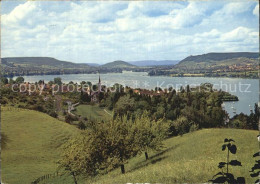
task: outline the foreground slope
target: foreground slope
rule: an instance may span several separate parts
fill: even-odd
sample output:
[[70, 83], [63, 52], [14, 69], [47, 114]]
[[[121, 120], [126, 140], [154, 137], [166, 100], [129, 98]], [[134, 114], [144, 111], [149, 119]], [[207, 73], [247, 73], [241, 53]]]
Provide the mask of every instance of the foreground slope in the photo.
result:
[[89, 183], [160, 183], [203, 183], [208, 181], [215, 174], [220, 171], [217, 166], [219, 162], [226, 161], [226, 152], [221, 151], [221, 146], [223, 143], [224, 138], [233, 138], [236, 142], [238, 150], [236, 155], [231, 155], [229, 159], [236, 159], [242, 162], [242, 167], [231, 167], [230, 171], [237, 177], [242, 176], [246, 178], [246, 183], [252, 183], [255, 181], [250, 176], [249, 171], [254, 164], [254, 160], [252, 155], [258, 151], [258, 143], [256, 137], [259, 133], [257, 131], [233, 129], [205, 129], [199, 131], [168, 139], [165, 143], [166, 148], [162, 151], [157, 153], [151, 154], [150, 160], [145, 161], [144, 155], [133, 159], [126, 165], [127, 173], [124, 175], [120, 174], [120, 170], [115, 170], [107, 175], [98, 177]]
[[[86, 179], [78, 178], [80, 184], [92, 183], [101, 184], [106, 184], [143, 183], [167, 183], [171, 184], [176, 183], [204, 183], [211, 179], [213, 175], [219, 172], [218, 163], [222, 161], [226, 161], [226, 152], [221, 151], [221, 147], [223, 143], [224, 138], [233, 138], [236, 142], [238, 150], [236, 155], [231, 155], [229, 159], [241, 161], [243, 167], [231, 167], [230, 170], [234, 175], [236, 177], [240, 176], [245, 177], [247, 183], [252, 183], [256, 180], [250, 177], [249, 171], [254, 164], [254, 158], [251, 156], [258, 151], [258, 143], [256, 138], [258, 131], [233, 129], [205, 129], [186, 134], [185, 135], [171, 138], [165, 141], [165, 147], [162, 151], [151, 153], [149, 153], [150, 158], [147, 162], [143, 154], [130, 160], [128, 164], [125, 164], [126, 172], [123, 176], [119, 168], [103, 176], [97, 176], [91, 179]], [[64, 184], [69, 184], [73, 183], [72, 177], [68, 175], [67, 176], [59, 177], [46, 181], [47, 183]]]
[[7, 144], [6, 149], [2, 150], [1, 158], [2, 180], [5, 183], [11, 184], [22, 183], [29, 183], [41, 176], [47, 174], [51, 174], [55, 172], [57, 167], [56, 161], [57, 162], [59, 155], [59, 147], [70, 137], [76, 134], [79, 130], [67, 124], [42, 113], [34, 111], [12, 108], [3, 108], [1, 113], [2, 119], [1, 131], [7, 136]]

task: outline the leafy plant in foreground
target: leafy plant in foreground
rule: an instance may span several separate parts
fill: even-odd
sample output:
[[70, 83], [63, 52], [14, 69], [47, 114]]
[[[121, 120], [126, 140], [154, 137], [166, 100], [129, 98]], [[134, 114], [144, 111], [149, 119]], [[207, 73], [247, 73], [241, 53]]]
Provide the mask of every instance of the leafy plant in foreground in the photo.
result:
[[222, 151], [228, 150], [227, 151], [227, 161], [225, 162], [219, 162], [218, 169], [219, 167], [222, 171], [213, 176], [214, 177], [210, 180], [208, 181], [215, 183], [229, 183], [233, 184], [238, 183], [245, 183], [245, 178], [243, 177], [238, 177], [236, 180], [233, 174], [229, 172], [229, 166], [242, 166], [241, 162], [237, 160], [230, 160], [230, 153], [232, 154], [236, 154], [237, 150], [237, 148], [235, 144], [233, 143], [236, 142], [232, 139], [228, 139], [226, 138], [224, 139], [224, 143], [222, 146]]
[[[250, 176], [253, 177], [258, 177], [258, 179], [254, 182], [256, 183], [260, 183], [260, 177], [259, 179], [260, 173], [260, 161], [259, 157], [260, 155], [260, 151], [256, 153], [252, 156], [254, 157], [257, 157], [258, 155], [258, 160], [255, 160], [255, 165], [250, 169], [252, 170], [248, 172], [251, 172]], [[260, 136], [259, 134], [258, 137]]]

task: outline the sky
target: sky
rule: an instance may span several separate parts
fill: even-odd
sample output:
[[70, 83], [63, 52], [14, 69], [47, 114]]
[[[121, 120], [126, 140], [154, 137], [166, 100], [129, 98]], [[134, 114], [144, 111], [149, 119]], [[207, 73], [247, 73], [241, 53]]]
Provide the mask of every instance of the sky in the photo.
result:
[[259, 52], [259, 2], [247, 0], [241, 1], [221, 1], [129, 1], [108, 1], [110, 2], [101, 1], [1, 1], [1, 57], [53, 57], [60, 60], [69, 61], [80, 63], [97, 63], [101, 64], [118, 60], [130, 61], [147, 60], [180, 60], [191, 55], [203, 54], [211, 52]]

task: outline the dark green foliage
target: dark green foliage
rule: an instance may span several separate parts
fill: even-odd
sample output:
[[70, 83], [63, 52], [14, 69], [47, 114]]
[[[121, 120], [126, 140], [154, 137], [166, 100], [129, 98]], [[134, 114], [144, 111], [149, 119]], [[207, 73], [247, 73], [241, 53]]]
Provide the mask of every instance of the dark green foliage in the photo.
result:
[[70, 124], [71, 122], [72, 124], [73, 119], [74, 118], [70, 115], [68, 113], [65, 117], [65, 122]]
[[8, 84], [8, 79], [5, 77], [1, 77], [1, 82], [3, 85]]
[[24, 82], [24, 78], [22, 77], [17, 77], [15, 81], [15, 82], [19, 84]]
[[157, 120], [159, 121], [152, 120], [147, 111], [144, 111], [144, 112], [141, 116], [137, 117], [133, 123], [134, 132], [135, 136], [135, 144], [138, 148], [139, 152], [140, 153], [144, 152], [145, 154], [146, 159], [148, 159], [148, 153], [150, 150], [157, 151], [162, 150], [160, 149], [164, 146], [163, 145], [162, 141], [168, 136], [168, 132], [169, 128], [168, 124], [163, 121], [163, 119]]
[[62, 83], [61, 78], [59, 77], [55, 78], [54, 79], [54, 84], [61, 85]]
[[255, 110], [252, 110], [250, 115], [248, 115], [241, 113], [237, 115], [234, 116], [231, 120], [229, 124], [229, 127], [233, 128], [237, 128], [248, 129], [258, 130], [258, 123], [260, 116], [260, 114], [258, 104], [255, 104], [254, 109]]
[[[253, 178], [257, 178], [258, 176], [258, 178], [255, 182], [255, 183], [259, 183], [260, 181], [259, 177], [260, 173], [260, 160], [259, 156], [260, 158], [260, 151], [256, 152], [253, 156], [255, 158], [255, 157], [259, 158], [257, 160], [255, 160], [255, 164], [254, 165], [249, 172], [252, 173], [249, 175]], [[260, 135], [258, 135], [258, 139], [259, 137]]]
[[84, 130], [86, 129], [86, 124], [85, 126], [84, 122], [80, 121], [77, 126], [79, 129]]
[[81, 91], [80, 94], [80, 99], [79, 99], [81, 103], [84, 103], [92, 101], [91, 100], [91, 99], [87, 92], [85, 92]]
[[[228, 139], [226, 138], [224, 139], [224, 143], [222, 146], [222, 151], [228, 150], [227, 151], [227, 161], [225, 162], [219, 162], [218, 168], [222, 170], [222, 171], [213, 176], [214, 177], [210, 180], [209, 181], [213, 183], [232, 183], [230, 184], [241, 183], [241, 184], [245, 183], [245, 178], [241, 177], [239, 177], [236, 179], [233, 174], [229, 172], [229, 166], [242, 166], [241, 162], [237, 160], [229, 160], [229, 153], [234, 154], [236, 154], [237, 150], [237, 148], [235, 144], [233, 143], [236, 142], [232, 139]], [[226, 168], [226, 173], [224, 170], [225, 166]]]

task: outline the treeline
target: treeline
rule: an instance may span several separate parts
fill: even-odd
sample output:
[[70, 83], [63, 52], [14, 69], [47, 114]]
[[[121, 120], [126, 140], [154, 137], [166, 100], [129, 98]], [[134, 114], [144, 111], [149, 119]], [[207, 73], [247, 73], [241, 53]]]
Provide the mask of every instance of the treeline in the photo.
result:
[[14, 67], [16, 68], [6, 68], [2, 70], [5, 72], [2, 72], [1, 76], [11, 78], [17, 76], [24, 76], [43, 75], [54, 75], [73, 74], [95, 74], [99, 72], [100, 73], [122, 73], [123, 70], [120, 68], [96, 68], [92, 67], [88, 69], [75, 68], [69, 69], [55, 69], [47, 68], [49, 69], [41, 68], [32, 68], [28, 67], [24, 68], [20, 67], [18, 68]]
[[[154, 95], [140, 94], [136, 93], [130, 88], [125, 90], [117, 91], [114, 93], [108, 93], [104, 95], [104, 99], [101, 99], [100, 106], [104, 107], [108, 107], [109, 109], [114, 111], [114, 117], [123, 115], [127, 114], [131, 114], [134, 118], [142, 115], [144, 111], [148, 111], [151, 118], [155, 120], [163, 118], [167, 121], [172, 122], [171, 130], [172, 136], [181, 133], [179, 132], [186, 133], [192, 127], [205, 128], [216, 127], [220, 127], [224, 126], [224, 120], [227, 115], [223, 110], [221, 106], [222, 102], [222, 99], [226, 92], [216, 91], [212, 91], [212, 85], [208, 86], [204, 84], [191, 92], [190, 86], [182, 87], [180, 92], [176, 92], [175, 90], [169, 89], [170, 93], [162, 93], [161, 95]], [[162, 89], [156, 89], [155, 94], [157, 90], [162, 92]]]

